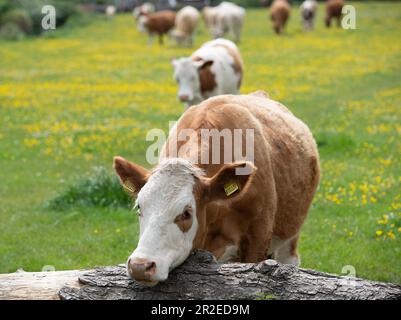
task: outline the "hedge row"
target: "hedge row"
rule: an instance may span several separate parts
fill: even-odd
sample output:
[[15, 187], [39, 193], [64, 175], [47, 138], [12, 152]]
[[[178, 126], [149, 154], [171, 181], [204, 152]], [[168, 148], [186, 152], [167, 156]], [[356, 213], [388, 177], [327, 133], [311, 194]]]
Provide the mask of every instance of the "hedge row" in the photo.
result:
[[0, 37], [11, 39], [18, 39], [28, 35], [37, 35], [43, 33], [42, 20], [44, 16], [41, 11], [44, 5], [53, 5], [56, 9], [56, 25], [59, 26], [63, 25], [70, 17], [76, 13], [76, 1], [60, 0], [21, 0], [17, 1], [11, 0], [0, 0]]

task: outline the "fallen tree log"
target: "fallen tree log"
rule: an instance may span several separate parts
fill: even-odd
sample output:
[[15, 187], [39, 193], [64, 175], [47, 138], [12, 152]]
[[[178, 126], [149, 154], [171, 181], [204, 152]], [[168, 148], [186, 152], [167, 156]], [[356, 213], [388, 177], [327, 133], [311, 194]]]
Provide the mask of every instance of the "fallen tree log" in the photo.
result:
[[[233, 263], [229, 264], [218, 264], [210, 253], [203, 251], [199, 251], [190, 255], [185, 263], [171, 272], [168, 280], [153, 287], [145, 287], [129, 279], [126, 274], [125, 266], [102, 267], [91, 270], [79, 272], [77, 282], [72, 276], [67, 284], [59, 287], [58, 295], [62, 299], [161, 299], [277, 299], [401, 299], [401, 286], [397, 285], [329, 274], [321, 272], [299, 268], [289, 265], [280, 264], [273, 260], [269, 260], [256, 264]], [[7, 294], [1, 288], [4, 284], [0, 276], [0, 299], [10, 298], [10, 289]], [[29, 290], [30, 285], [25, 283], [24, 290]], [[37, 298], [33, 295], [28, 296], [32, 299]], [[7, 283], [12, 285], [11, 281]]]
[[67, 285], [71, 287], [74, 286], [79, 287], [80, 285], [78, 277], [81, 271], [77, 270], [71, 271], [63, 271], [41, 272], [19, 272], [8, 274], [0, 274], [0, 300], [25, 300], [29, 299], [42, 300], [52, 300], [59, 299], [58, 291], [62, 287]]

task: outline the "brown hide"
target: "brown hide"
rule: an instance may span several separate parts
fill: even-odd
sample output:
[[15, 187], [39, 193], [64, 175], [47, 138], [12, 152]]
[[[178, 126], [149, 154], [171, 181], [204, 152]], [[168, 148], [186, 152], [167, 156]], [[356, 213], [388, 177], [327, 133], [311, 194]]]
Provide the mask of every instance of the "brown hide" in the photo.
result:
[[[203, 96], [204, 95], [208, 92], [213, 91], [217, 86], [216, 78], [214, 73], [210, 70], [210, 65], [203, 67], [201, 67], [198, 72], [199, 74], [200, 89]], [[197, 56], [193, 56], [190, 58], [194, 61], [202, 61], [203, 59]]]
[[342, 0], [328, 0], [326, 3], [326, 15], [325, 22], [327, 27], [330, 27], [332, 18], [337, 20], [338, 27], [340, 24], [342, 13], [342, 8], [344, 5], [344, 1]]
[[148, 19], [145, 25], [149, 32], [151, 33], [155, 33], [161, 35], [168, 33], [174, 26], [175, 24], [175, 19], [176, 13], [172, 11], [167, 10], [163, 11], [160, 11], [155, 13], [147, 14], [143, 14], [148, 17]]

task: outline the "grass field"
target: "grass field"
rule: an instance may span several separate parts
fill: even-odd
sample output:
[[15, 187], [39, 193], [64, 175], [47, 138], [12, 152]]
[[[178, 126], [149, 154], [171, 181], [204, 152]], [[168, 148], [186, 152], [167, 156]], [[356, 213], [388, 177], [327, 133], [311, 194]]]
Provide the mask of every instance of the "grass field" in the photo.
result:
[[[111, 172], [112, 156], [121, 155], [145, 165], [145, 151], [150, 142], [145, 141], [147, 130], [153, 128], [168, 129], [168, 120], [176, 120], [183, 111], [183, 107], [176, 99], [176, 85], [172, 78], [171, 58], [190, 54], [193, 49], [178, 48], [171, 45], [147, 47], [147, 38], [137, 32], [131, 15], [122, 15], [111, 21], [98, 17], [92, 23], [79, 27], [67, 27], [45, 37], [28, 39], [18, 42], [0, 41], [0, 272], [12, 272], [19, 268], [29, 271], [39, 271], [45, 265], [53, 265], [57, 270], [83, 268], [124, 262], [137, 243], [137, 222], [134, 212], [122, 208], [76, 207], [66, 210], [53, 210], [44, 208], [45, 203], [82, 178], [91, 175], [95, 166], [104, 166]], [[319, 144], [322, 170], [322, 180], [301, 237], [300, 246], [303, 267], [341, 274], [344, 265], [353, 265], [359, 277], [401, 283], [401, 41], [401, 3], [357, 3], [357, 30], [327, 29], [323, 27], [323, 7], [319, 8], [316, 31], [308, 33], [302, 31], [298, 9], [294, 9], [286, 34], [280, 38], [273, 34], [266, 10], [248, 10], [241, 48], [246, 67], [242, 93], [248, 93], [260, 89], [268, 91], [273, 99], [281, 101], [309, 125]], [[196, 46], [209, 39], [203, 25], [196, 40]]]

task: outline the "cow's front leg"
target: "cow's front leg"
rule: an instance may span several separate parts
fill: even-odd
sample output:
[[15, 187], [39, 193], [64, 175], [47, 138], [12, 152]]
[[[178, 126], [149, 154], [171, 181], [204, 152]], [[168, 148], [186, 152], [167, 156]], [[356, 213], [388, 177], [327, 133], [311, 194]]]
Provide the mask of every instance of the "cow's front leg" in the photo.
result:
[[151, 33], [149, 33], [148, 38], [148, 47], [152, 46], [153, 40], [153, 34]]
[[274, 259], [281, 263], [287, 264], [291, 264], [297, 266], [300, 264], [300, 260], [299, 255], [297, 251], [297, 245], [299, 236], [298, 234], [288, 239], [282, 239], [277, 236], [273, 235], [268, 252], [268, 255], [272, 255]]
[[266, 227], [266, 223], [257, 223], [252, 225], [248, 233], [241, 242], [241, 262], [252, 262], [254, 263], [263, 261], [267, 259], [267, 252], [270, 241], [272, 236], [272, 232], [271, 227]]
[[159, 45], [163, 45], [164, 43], [163, 38], [163, 34], [159, 34], [158, 38], [159, 40]]

